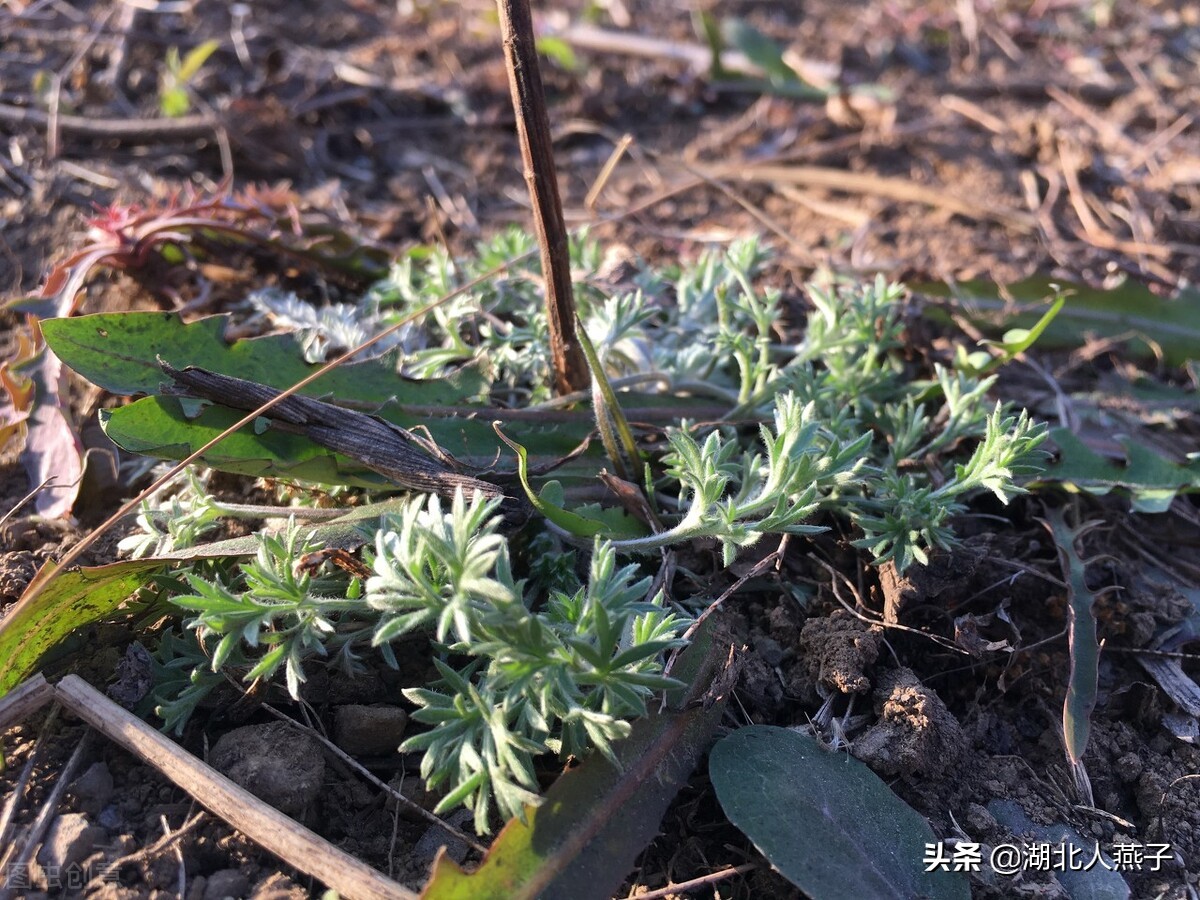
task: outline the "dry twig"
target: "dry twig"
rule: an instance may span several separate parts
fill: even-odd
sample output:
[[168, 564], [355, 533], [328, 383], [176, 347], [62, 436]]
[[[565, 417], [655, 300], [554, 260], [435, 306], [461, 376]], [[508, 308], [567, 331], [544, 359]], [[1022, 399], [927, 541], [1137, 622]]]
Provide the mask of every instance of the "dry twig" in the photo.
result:
[[342, 895], [369, 900], [416, 900], [417, 895], [389, 879], [361, 861], [339, 849], [226, 778], [96, 690], [76, 675], [68, 675], [55, 688], [61, 702], [84, 721], [158, 771], [196, 799], [200, 804], [288, 864], [316, 878]]

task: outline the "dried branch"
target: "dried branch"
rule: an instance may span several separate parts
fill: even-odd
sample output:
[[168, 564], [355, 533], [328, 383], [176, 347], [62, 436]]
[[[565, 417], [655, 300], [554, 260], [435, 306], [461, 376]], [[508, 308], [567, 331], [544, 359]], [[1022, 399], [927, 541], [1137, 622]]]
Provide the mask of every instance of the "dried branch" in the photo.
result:
[[323, 882], [343, 896], [379, 900], [415, 900], [416, 895], [297, 823], [228, 779], [128, 712], [73, 674], [67, 676], [55, 687], [58, 699], [84, 721], [153, 767], [219, 817], [283, 861]]
[[[459, 488], [468, 496], [477, 491], [487, 498], [508, 497], [503, 489], [487, 481], [455, 472], [418, 449], [418, 440], [406, 430], [377, 417], [299, 395], [291, 395], [280, 400], [261, 414], [282, 429], [302, 434], [319, 445], [343, 454], [378, 472], [406, 489], [452, 497]], [[195, 397], [240, 410], [257, 410], [282, 392], [255, 382], [219, 374], [197, 367], [175, 368], [161, 361], [161, 368], [175, 383], [168, 393]]]
[[547, 312], [556, 388], [560, 394], [589, 388], [590, 378], [585, 358], [575, 333], [575, 308], [570, 270], [568, 239], [557, 181], [550, 128], [536, 50], [529, 0], [497, 0], [503, 44], [526, 179], [531, 198], [545, 284]]

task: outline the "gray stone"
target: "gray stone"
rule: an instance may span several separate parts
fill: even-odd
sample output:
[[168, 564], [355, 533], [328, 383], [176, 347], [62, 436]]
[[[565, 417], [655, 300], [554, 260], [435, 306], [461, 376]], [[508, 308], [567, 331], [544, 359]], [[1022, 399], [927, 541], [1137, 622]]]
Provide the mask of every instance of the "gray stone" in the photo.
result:
[[239, 900], [247, 896], [249, 888], [249, 880], [241, 870], [235, 869], [223, 869], [209, 875], [204, 889], [203, 900]]
[[37, 862], [47, 871], [48, 877], [68, 867], [79, 864], [107, 839], [107, 832], [102, 828], [90, 824], [87, 816], [81, 813], [65, 813], [55, 817], [37, 854]]
[[81, 810], [91, 817], [97, 816], [112, 797], [114, 792], [114, 780], [105, 762], [99, 761], [92, 765], [70, 785], [70, 792], [76, 799]]
[[314, 738], [284, 723], [280, 722], [237, 728], [221, 737], [210, 752], [209, 764], [232, 780], [282, 812], [301, 819], [307, 815], [321, 788], [325, 771], [323, 748]]
[[[441, 847], [445, 847], [446, 855], [456, 863], [462, 863], [466, 858], [470, 850], [469, 845], [440, 827], [431, 825], [414, 845], [411, 854], [412, 859], [423, 866], [427, 866], [432, 863]], [[472, 818], [471, 810], [459, 809], [445, 818], [446, 823], [461, 830], [468, 826]]]
[[408, 718], [407, 713], [399, 707], [381, 704], [371, 705], [342, 705], [335, 709], [335, 743], [344, 751], [353, 755], [375, 755], [394, 754], [402, 741]]

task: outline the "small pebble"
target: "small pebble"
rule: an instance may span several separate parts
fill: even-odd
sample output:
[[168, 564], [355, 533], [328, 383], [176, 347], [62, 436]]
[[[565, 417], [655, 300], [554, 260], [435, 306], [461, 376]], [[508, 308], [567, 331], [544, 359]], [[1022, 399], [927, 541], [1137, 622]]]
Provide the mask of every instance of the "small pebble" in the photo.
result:
[[404, 710], [396, 706], [378, 704], [374, 705], [342, 705], [335, 709], [335, 742], [342, 750], [352, 755], [376, 755], [395, 754], [402, 741], [407, 724], [408, 716]]
[[105, 829], [90, 824], [87, 816], [81, 813], [65, 813], [57, 816], [51, 825], [37, 854], [36, 860], [44, 869], [58, 871], [79, 864], [108, 838]]

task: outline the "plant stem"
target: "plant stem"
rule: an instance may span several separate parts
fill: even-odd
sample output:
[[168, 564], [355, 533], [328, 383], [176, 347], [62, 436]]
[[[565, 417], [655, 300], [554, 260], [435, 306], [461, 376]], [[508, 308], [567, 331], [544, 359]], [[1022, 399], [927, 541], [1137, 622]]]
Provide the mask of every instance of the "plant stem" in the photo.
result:
[[526, 180], [531, 199], [541, 258], [556, 390], [561, 394], [586, 389], [591, 385], [587, 365], [575, 332], [575, 309], [570, 271], [568, 240], [557, 182], [546, 103], [538, 63], [529, 0], [497, 0], [502, 38]]

